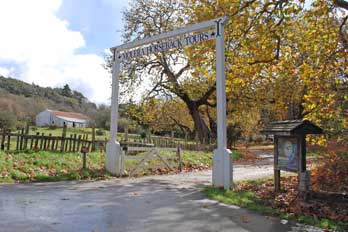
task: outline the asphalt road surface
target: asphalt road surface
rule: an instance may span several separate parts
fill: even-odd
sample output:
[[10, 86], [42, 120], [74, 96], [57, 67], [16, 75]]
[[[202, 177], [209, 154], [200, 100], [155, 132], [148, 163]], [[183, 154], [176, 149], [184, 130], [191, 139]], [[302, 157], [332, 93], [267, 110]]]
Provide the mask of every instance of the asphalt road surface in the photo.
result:
[[[140, 231], [150, 232], [157, 231], [178, 231], [182, 232], [189, 231], [221, 231], [319, 231], [315, 228], [303, 226], [258, 214], [233, 206], [223, 204], [206, 199], [200, 190], [204, 185], [211, 185], [211, 171], [204, 171], [165, 176], [155, 176], [139, 178], [119, 179], [114, 179], [106, 181], [94, 181], [16, 184], [0, 184], [0, 232], [35, 232], [68, 231], [75, 232], [84, 231], [89, 232]], [[266, 163], [262, 165], [239, 165], [234, 167], [234, 180], [257, 178], [272, 175], [272, 166]]]

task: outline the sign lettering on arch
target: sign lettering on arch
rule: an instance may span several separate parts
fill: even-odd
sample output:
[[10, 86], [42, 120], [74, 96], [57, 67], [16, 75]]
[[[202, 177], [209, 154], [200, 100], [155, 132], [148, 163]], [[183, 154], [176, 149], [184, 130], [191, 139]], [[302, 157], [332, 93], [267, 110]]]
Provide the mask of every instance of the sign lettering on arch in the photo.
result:
[[118, 58], [122, 61], [149, 55], [174, 49], [179, 49], [184, 47], [187, 46], [214, 39], [218, 36], [215, 30], [211, 30], [211, 31], [202, 32], [197, 34], [188, 35], [180, 38], [167, 40], [163, 41], [158, 41], [147, 46], [138, 48], [132, 50], [124, 51], [123, 53], [119, 54]]

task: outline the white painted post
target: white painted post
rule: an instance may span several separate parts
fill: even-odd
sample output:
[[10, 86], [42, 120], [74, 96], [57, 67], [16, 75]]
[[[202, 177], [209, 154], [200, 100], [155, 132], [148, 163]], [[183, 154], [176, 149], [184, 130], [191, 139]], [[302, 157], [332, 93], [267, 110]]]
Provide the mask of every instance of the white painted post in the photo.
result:
[[110, 139], [107, 145], [106, 169], [111, 173], [117, 175], [121, 175], [122, 163], [122, 156], [120, 144], [117, 141], [118, 114], [118, 108], [119, 86], [120, 62], [120, 61], [116, 52], [114, 54], [114, 58], [112, 70], [112, 89], [111, 106], [110, 135]]
[[217, 78], [216, 76], [217, 94], [217, 149], [214, 150], [213, 165], [213, 185], [216, 187], [224, 187], [224, 189], [230, 189], [233, 183], [232, 174], [232, 164], [231, 151], [227, 149], [226, 126], [226, 105], [225, 64], [225, 54], [224, 31], [224, 24], [228, 20], [220, 19], [216, 21], [216, 70]]

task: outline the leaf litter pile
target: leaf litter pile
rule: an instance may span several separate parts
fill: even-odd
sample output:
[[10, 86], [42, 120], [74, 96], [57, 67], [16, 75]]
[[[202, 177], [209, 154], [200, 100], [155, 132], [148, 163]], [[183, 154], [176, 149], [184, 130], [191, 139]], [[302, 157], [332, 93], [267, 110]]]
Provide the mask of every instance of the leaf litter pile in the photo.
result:
[[250, 182], [243, 182], [237, 185], [235, 191], [250, 191], [255, 193], [257, 198], [259, 199], [267, 206], [277, 210], [281, 214], [297, 217], [303, 215], [312, 217], [317, 220], [326, 219], [347, 223], [348, 221], [348, 201], [339, 201], [336, 199], [330, 199], [330, 196], [318, 198], [310, 197], [305, 201], [298, 197], [298, 181], [296, 176], [281, 177], [281, 193], [275, 193], [273, 179], [267, 180], [261, 184], [257, 184]]

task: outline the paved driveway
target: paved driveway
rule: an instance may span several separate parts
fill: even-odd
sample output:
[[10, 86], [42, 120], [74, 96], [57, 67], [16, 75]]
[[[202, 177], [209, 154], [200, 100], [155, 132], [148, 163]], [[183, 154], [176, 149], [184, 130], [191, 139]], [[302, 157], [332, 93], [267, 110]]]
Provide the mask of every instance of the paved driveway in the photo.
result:
[[[33, 232], [68, 231], [75, 232], [84, 231], [88, 232], [135, 231], [219, 231], [296, 231], [292, 223], [282, 224], [278, 218], [270, 218], [233, 206], [222, 204], [206, 199], [199, 191], [204, 185], [210, 184], [211, 176], [211, 171], [187, 173], [168, 176], [156, 176], [133, 179], [115, 179], [106, 181], [80, 182], [67, 182], [20, 184], [6, 184], [0, 185], [0, 231]], [[237, 166], [234, 170], [235, 179], [254, 178], [265, 176], [272, 174], [272, 166], [264, 165], [260, 166]]]

